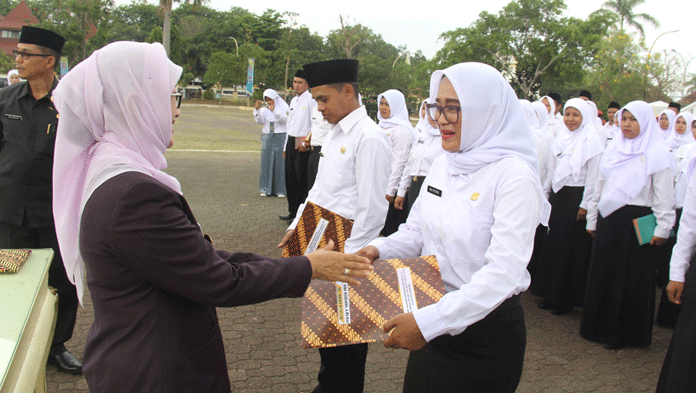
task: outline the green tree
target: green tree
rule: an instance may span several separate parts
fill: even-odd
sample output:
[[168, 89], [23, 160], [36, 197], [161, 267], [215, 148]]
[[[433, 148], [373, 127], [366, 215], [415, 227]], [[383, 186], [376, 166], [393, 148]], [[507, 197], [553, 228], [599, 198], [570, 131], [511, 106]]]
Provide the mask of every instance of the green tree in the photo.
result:
[[624, 104], [642, 97], [645, 84], [642, 68], [644, 68], [643, 59], [641, 55], [642, 48], [637, 45], [626, 32], [612, 32], [603, 40], [595, 57], [594, 63], [588, 72], [584, 81], [586, 88], [594, 93], [593, 99], [600, 109], [606, 108], [609, 102], [614, 101]]
[[610, 19], [601, 15], [593, 16], [587, 20], [560, 16], [566, 6], [563, 0], [516, 0], [508, 4], [496, 16], [484, 11], [470, 27], [457, 29], [443, 33], [441, 38], [445, 40], [444, 48], [437, 53], [437, 59], [442, 67], [466, 61], [477, 61], [489, 64], [501, 71], [521, 97], [530, 98], [536, 94], [545, 79], [559, 83], [579, 83], [584, 75], [584, 66], [590, 63], [599, 42], [606, 33]]
[[651, 25], [657, 29], [660, 25], [656, 18], [646, 13], [635, 13], [635, 9], [640, 5], [644, 4], [646, 0], [608, 0], [602, 6], [602, 10], [598, 11], [599, 12], [607, 11], [615, 14], [618, 18], [619, 30], [623, 31], [626, 25], [627, 26], [635, 28], [639, 33], [642, 38], [644, 38], [644, 28], [642, 24], [637, 21], [640, 20]]
[[239, 82], [239, 77], [235, 75], [237, 59], [235, 55], [227, 52], [214, 52], [211, 56], [208, 68], [203, 78], [203, 82], [208, 85], [212, 85], [219, 84], [223, 86], [230, 86], [235, 84], [235, 82]]

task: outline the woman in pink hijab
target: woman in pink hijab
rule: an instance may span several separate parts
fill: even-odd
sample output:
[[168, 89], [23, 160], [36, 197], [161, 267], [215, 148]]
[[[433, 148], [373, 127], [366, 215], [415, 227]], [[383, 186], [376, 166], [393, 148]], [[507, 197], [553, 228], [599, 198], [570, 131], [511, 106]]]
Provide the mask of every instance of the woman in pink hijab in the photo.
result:
[[86, 340], [82, 369], [91, 392], [230, 392], [230, 387], [222, 338], [215, 310], [216, 306], [235, 306], [256, 303], [279, 297], [301, 297], [312, 278], [357, 282], [353, 277], [364, 276], [370, 267], [363, 258], [321, 250], [307, 256], [273, 259], [247, 253], [232, 253], [214, 248], [205, 240], [176, 179], [163, 171], [168, 166], [163, 152], [173, 144], [172, 125], [179, 113], [177, 96], [171, 94], [182, 72], [182, 68], [169, 61], [162, 45], [119, 41], [96, 51], [64, 77], [54, 91], [54, 99], [60, 118], [57, 134], [54, 170], [54, 209], [57, 233], [68, 277], [76, 284], [81, 300], [83, 292], [83, 269], [93, 303], [95, 319]]

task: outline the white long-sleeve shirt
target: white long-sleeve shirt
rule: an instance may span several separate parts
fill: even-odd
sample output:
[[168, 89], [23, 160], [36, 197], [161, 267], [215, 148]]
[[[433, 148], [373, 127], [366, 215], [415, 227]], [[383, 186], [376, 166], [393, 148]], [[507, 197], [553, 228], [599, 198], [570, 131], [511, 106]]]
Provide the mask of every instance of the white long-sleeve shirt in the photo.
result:
[[[384, 129], [384, 131], [388, 137], [390, 142], [392, 158], [391, 161], [391, 169], [388, 182], [386, 189], [386, 195], [396, 196], [402, 176], [405, 170], [411, 148], [414, 140], [412, 131], [403, 126], [398, 125]], [[405, 196], [405, 190], [404, 193], [400, 196]]]
[[[646, 184], [641, 192], [635, 197], [630, 199], [627, 205], [643, 206], [650, 207], [656, 217], [657, 225], [653, 236], [664, 238], [668, 238], [675, 221], [675, 212], [673, 208], [673, 172], [671, 168], [666, 169], [649, 175]], [[602, 192], [606, 184], [606, 179], [600, 170], [595, 187], [594, 195], [589, 204], [586, 230], [596, 230], [598, 211], [597, 206], [601, 197]]]
[[690, 260], [696, 244], [696, 176], [692, 176], [689, 180], [679, 227], [676, 244], [673, 249], [670, 264], [670, 281], [685, 282], [685, 276], [690, 264]]
[[317, 105], [315, 100], [312, 98], [311, 94], [308, 90], [300, 95], [293, 98], [290, 104], [290, 114], [287, 121], [287, 130], [288, 136], [297, 137], [306, 137], [311, 130], [312, 112], [313, 107]]
[[691, 143], [679, 147], [674, 153], [676, 169], [675, 175], [674, 198], [674, 208], [679, 209], [683, 207], [689, 182], [689, 180], [686, 176], [687, 169], [689, 162], [696, 152], [696, 143]]
[[[567, 186], [572, 187], [584, 187], [583, 197], [579, 208], [587, 210], [591, 200], [594, 195], [594, 189], [596, 180], [599, 173], [599, 166], [602, 155], [600, 154], [589, 159], [583, 166], [580, 171], [580, 176], [576, 182], [571, 174], [560, 181], [561, 187]], [[557, 158], [553, 153], [552, 149], [549, 149], [547, 168], [548, 175], [543, 186], [544, 192], [547, 199], [549, 199], [552, 188], [552, 183], [556, 168], [556, 164]]]
[[434, 159], [441, 155], [446, 151], [442, 148], [441, 135], [431, 135], [425, 132], [418, 133], [418, 135], [411, 149], [406, 166], [403, 171], [399, 184], [397, 195], [403, 197], [410, 188], [411, 178], [417, 176], [426, 176], [429, 171]]
[[269, 135], [271, 123], [273, 122], [274, 134], [287, 133], [286, 124], [288, 117], [288, 112], [278, 110], [272, 111], [267, 108], [262, 108], [258, 109], [254, 109], [253, 114], [255, 120], [257, 124], [263, 125], [262, 132]]
[[[319, 162], [318, 172], [315, 182], [306, 199], [341, 216], [354, 221], [350, 237], [345, 241], [345, 253], [356, 252], [377, 236], [384, 225], [388, 208], [388, 203], [384, 196], [390, 169], [391, 153], [386, 135], [367, 115], [366, 109], [362, 106], [349, 114], [331, 129], [324, 142], [321, 152], [323, 156]], [[299, 208], [295, 219], [289, 228], [294, 229], [305, 207], [304, 202]]]
[[311, 146], [322, 146], [325, 138], [332, 126], [324, 119], [322, 114], [318, 111], [318, 106], [314, 106], [312, 110], [311, 135]]
[[381, 259], [413, 257], [424, 255], [435, 255], [439, 264], [444, 285], [448, 293], [435, 304], [416, 310], [413, 314], [422, 333], [427, 341], [444, 334], [456, 335], [483, 318], [509, 298], [526, 290], [530, 283], [530, 276], [526, 269], [533, 247], [533, 241], [540, 214], [539, 178], [529, 165], [517, 157], [506, 157], [467, 175], [449, 176], [446, 170], [446, 156], [440, 156], [434, 161], [420, 193], [410, 212], [407, 222], [401, 225], [397, 232], [386, 238], [378, 238], [370, 243], [379, 249]]

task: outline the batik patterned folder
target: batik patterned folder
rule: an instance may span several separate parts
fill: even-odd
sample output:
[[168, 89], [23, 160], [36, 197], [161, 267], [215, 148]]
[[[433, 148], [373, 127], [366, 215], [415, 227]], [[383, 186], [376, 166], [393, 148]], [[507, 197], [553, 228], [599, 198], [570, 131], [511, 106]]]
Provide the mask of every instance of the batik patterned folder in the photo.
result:
[[16, 273], [26, 261], [31, 253], [31, 250], [19, 249], [0, 249], [0, 273]]
[[312, 281], [302, 300], [302, 312], [301, 331], [304, 348], [318, 348], [370, 342], [383, 341], [388, 336], [382, 332], [382, 325], [396, 315], [414, 310], [437, 302], [445, 293], [436, 256], [425, 256], [419, 258], [376, 260], [374, 264], [375, 270], [366, 278], [359, 278], [361, 285], [353, 286], [340, 282]]
[[334, 213], [311, 202], [307, 202], [293, 235], [292, 235], [282, 253], [282, 257], [295, 256], [303, 255], [322, 247], [327, 244], [329, 240], [334, 240], [334, 251], [343, 252], [346, 239], [350, 237], [353, 223], [349, 220]]

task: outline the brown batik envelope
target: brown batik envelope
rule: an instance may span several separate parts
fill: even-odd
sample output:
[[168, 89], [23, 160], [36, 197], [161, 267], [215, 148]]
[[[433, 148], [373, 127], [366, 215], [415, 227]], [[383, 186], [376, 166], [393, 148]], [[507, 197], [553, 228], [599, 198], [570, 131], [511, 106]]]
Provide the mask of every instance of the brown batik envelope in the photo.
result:
[[388, 336], [382, 332], [382, 325], [395, 316], [407, 312], [435, 303], [445, 294], [438, 263], [435, 256], [425, 256], [417, 258], [378, 260], [374, 262], [375, 270], [366, 278], [360, 278], [361, 285], [353, 286], [340, 282], [312, 281], [302, 300], [301, 332], [304, 348], [318, 348], [381, 341]]
[[290, 238], [282, 253], [282, 257], [297, 256], [304, 255], [309, 246], [311, 252], [326, 245], [330, 239], [334, 241], [334, 250], [344, 253], [344, 247], [346, 239], [350, 237], [353, 223], [348, 219], [334, 213], [311, 202], [307, 202], [293, 234]]
[[21, 249], [0, 249], [0, 273], [16, 273], [23, 265], [31, 254], [31, 250]]

